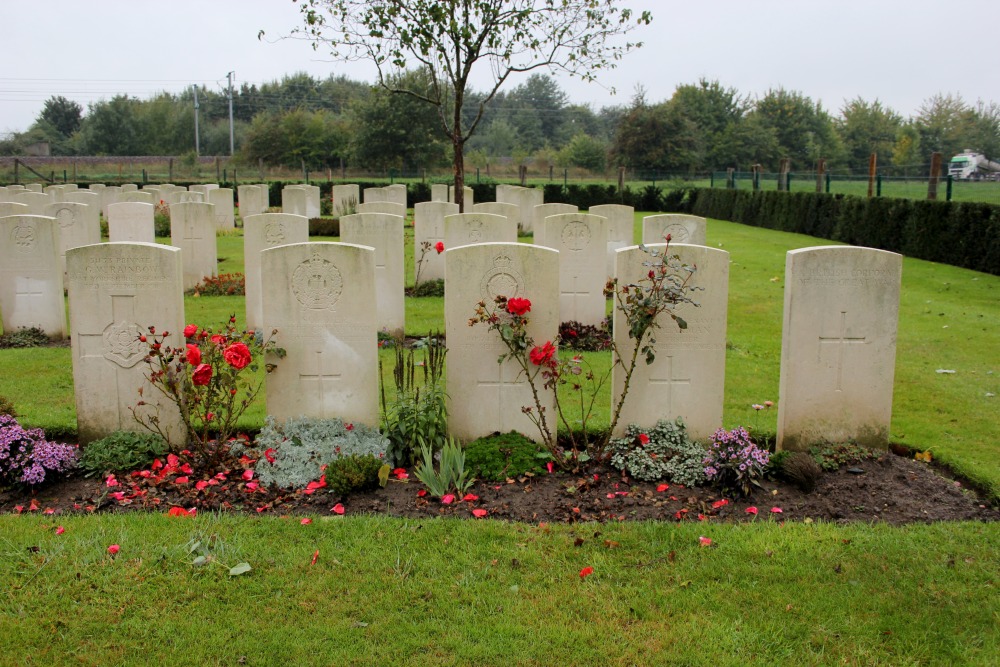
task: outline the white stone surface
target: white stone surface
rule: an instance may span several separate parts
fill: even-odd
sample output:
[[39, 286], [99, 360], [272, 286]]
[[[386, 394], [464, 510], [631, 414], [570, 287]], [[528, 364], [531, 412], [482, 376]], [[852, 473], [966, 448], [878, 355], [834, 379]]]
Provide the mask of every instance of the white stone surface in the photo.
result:
[[170, 206], [171, 230], [171, 246], [182, 248], [183, 284], [185, 290], [191, 289], [201, 283], [205, 277], [213, 277], [218, 275], [217, 249], [215, 207], [211, 204], [197, 202], [176, 203]]
[[[559, 274], [558, 253], [550, 249], [524, 244], [495, 243], [464, 246], [446, 251], [445, 331], [448, 342], [448, 362], [446, 368], [450, 434], [464, 442], [494, 433], [515, 430], [537, 441], [541, 440], [537, 428], [522, 411], [522, 407], [535, 407], [531, 389], [518, 364], [510, 358], [498, 365], [498, 357], [508, 351], [497, 334], [485, 324], [468, 325], [478, 302], [483, 301], [492, 308], [497, 295], [530, 299], [532, 306], [529, 315], [528, 333], [538, 346], [556, 339], [559, 324], [558, 307]], [[542, 404], [553, 429], [557, 420], [549, 392], [540, 392]], [[537, 381], [540, 388], [542, 381], [540, 375]]]
[[263, 327], [263, 320], [261, 300], [262, 280], [260, 253], [264, 250], [280, 246], [308, 242], [308, 219], [304, 216], [282, 213], [263, 213], [244, 218], [244, 260], [246, 320], [248, 329], [257, 329]]
[[404, 285], [404, 222], [402, 217], [389, 214], [368, 213], [345, 216], [340, 219], [340, 237], [343, 242], [372, 247], [375, 251], [375, 272], [377, 323], [380, 330], [386, 331], [391, 335], [401, 334], [404, 330], [405, 318]]
[[544, 223], [545, 218], [555, 215], [570, 214], [574, 214], [579, 212], [577, 207], [569, 204], [559, 203], [549, 203], [535, 206], [532, 213], [533, 218], [532, 227], [534, 244], [546, 247], [556, 247], [551, 244], [547, 243], [545, 237], [546, 229]]
[[872, 448], [887, 448], [889, 441], [902, 262], [902, 256], [888, 251], [849, 246], [820, 246], [789, 251], [786, 256], [784, 308], [777, 439], [778, 449], [805, 450], [817, 443], [853, 441]]
[[435, 183], [431, 185], [431, 202], [449, 202], [449, 196], [450, 186], [446, 183]]
[[0, 218], [0, 308], [4, 329], [9, 332], [24, 327], [38, 327], [52, 338], [64, 338], [66, 334], [65, 304], [63, 297], [63, 274], [60, 262], [59, 247], [59, 223], [53, 217], [30, 215], [16, 215]]
[[108, 205], [107, 214], [109, 233], [109, 241], [114, 242], [141, 243], [155, 243], [154, 222], [154, 205], [137, 202], [124, 202]]
[[262, 295], [265, 332], [276, 330], [275, 342], [288, 353], [284, 358], [272, 360], [278, 367], [267, 376], [267, 412], [280, 420], [302, 416], [325, 418], [340, 417], [346, 422], [378, 427], [378, 349], [375, 310], [370, 306], [375, 300], [375, 254], [372, 248], [340, 243], [301, 243], [271, 248], [261, 252], [262, 271], [268, 276]]
[[[471, 208], [475, 205], [474, 198], [474, 190], [468, 186], [463, 186], [464, 207], [464, 211], [471, 212]], [[448, 185], [448, 201], [455, 203], [455, 189], [453, 184]]]
[[648, 245], [665, 242], [665, 237], [668, 232], [671, 236], [670, 243], [678, 243], [698, 245], [707, 245], [706, 236], [707, 222], [705, 218], [697, 216], [681, 214], [661, 214], [643, 217], [643, 243]]
[[59, 240], [60, 270], [65, 273], [65, 253], [69, 248], [98, 243], [101, 241], [101, 234], [99, 214], [99, 209], [85, 204], [65, 201], [60, 203], [50, 204], [46, 209], [45, 215], [56, 219], [59, 226]]
[[158, 203], [158, 199], [154, 201], [154, 194], [157, 193], [135, 190], [130, 191], [124, 191], [119, 194], [119, 203], [124, 202], [138, 202], [152, 204]]
[[376, 188], [366, 188], [363, 193], [363, 203], [386, 202], [393, 202], [402, 205], [405, 209], [407, 205], [406, 197], [407, 193], [406, 187], [400, 184]]
[[634, 245], [634, 207], [614, 204], [592, 206], [588, 213], [605, 217], [608, 221], [607, 262], [606, 269], [608, 276], [612, 276], [614, 272], [615, 252], [619, 249]]
[[587, 325], [600, 326], [606, 315], [606, 300], [603, 293], [608, 278], [605, 272], [607, 228], [607, 220], [603, 217], [580, 213], [567, 213], [547, 216], [541, 226], [535, 227], [536, 236], [543, 227], [547, 246], [559, 251], [560, 277], [560, 322], [574, 321]]
[[498, 185], [496, 192], [496, 201], [502, 203], [512, 203], [518, 206], [521, 212], [521, 232], [532, 232], [534, 221], [534, 206], [544, 204], [544, 190], [511, 185]]
[[[684, 304], [675, 307], [674, 312], [688, 324], [683, 330], [665, 313], [658, 317], [659, 328], [653, 331], [655, 358], [653, 364], [647, 366], [641, 351], [630, 382], [630, 388], [614, 436], [621, 437], [629, 423], [651, 428], [658, 420], [682, 417], [692, 439], [708, 439], [722, 425], [725, 377], [729, 259], [729, 252], [697, 245], [669, 244], [669, 255], [678, 256], [681, 263], [697, 267], [694, 273], [670, 270], [677, 281], [700, 289], [690, 295], [698, 305]], [[635, 245], [616, 252], [618, 287], [630, 284], [648, 287], [650, 266], [643, 263], [660, 261]], [[615, 343], [627, 364], [636, 342], [628, 337], [628, 325], [625, 316], [616, 306], [614, 313]], [[617, 365], [612, 372], [612, 389], [616, 404], [624, 386], [625, 370]], [[662, 255], [667, 244], [652, 244], [646, 247]]]
[[28, 205], [17, 202], [4, 201], [0, 201], [0, 217], [5, 217], [13, 215], [29, 215], [30, 208]]
[[[147, 348], [137, 338], [153, 326], [157, 332], [170, 332], [165, 344], [182, 348], [184, 321], [180, 249], [157, 244], [104, 243], [70, 249], [67, 253], [67, 265], [73, 374], [79, 437], [84, 444], [119, 430], [143, 432], [129, 408], [135, 408], [148, 416], [157, 406], [160, 421], [173, 446], [185, 445], [186, 433], [177, 408], [144, 380], [149, 368], [143, 361]], [[140, 399], [149, 405], [138, 406]]]
[[466, 213], [446, 216], [444, 220], [444, 244], [446, 249], [477, 243], [517, 243], [517, 226], [505, 216], [482, 213]]
[[522, 227], [520, 215], [520, 209], [516, 204], [497, 202], [483, 202], [473, 205], [468, 211], [474, 213], [484, 213], [496, 215], [501, 215], [506, 217], [514, 223], [516, 228], [520, 229]]
[[282, 190], [282, 213], [305, 216], [308, 218], [307, 211], [307, 192], [304, 188], [297, 186], [285, 186]]
[[[456, 214], [460, 211], [457, 205], [446, 201], [418, 202], [414, 208], [414, 272], [423, 253], [423, 263], [420, 272], [421, 281], [444, 279], [444, 257], [433, 248], [438, 242], [445, 243], [444, 220], [446, 216]], [[421, 246], [424, 242], [430, 243], [432, 249], [425, 254]]]
[[88, 190], [79, 190], [67, 193], [64, 197], [64, 201], [89, 205], [94, 210], [94, 214], [99, 222], [101, 214], [101, 197], [99, 193]]
[[264, 200], [264, 194], [266, 191], [266, 186], [256, 185], [240, 185], [237, 190], [240, 216], [243, 220], [251, 216], [260, 214], [265, 212], [267, 207]]
[[356, 213], [381, 213], [395, 215], [405, 218], [407, 208], [395, 202], [382, 201], [382, 202], [361, 203], [356, 206]]
[[15, 201], [27, 205], [29, 209], [29, 215], [44, 215], [44, 211], [49, 204], [53, 203], [52, 197], [42, 192], [25, 191], [15, 195]]
[[229, 230], [235, 228], [235, 206], [233, 189], [227, 188], [222, 188], [216, 187], [208, 187], [207, 196], [207, 202], [215, 206], [215, 219], [217, 228]]
[[332, 212], [333, 216], [338, 218], [342, 216], [357, 213], [357, 207], [361, 202], [360, 190], [358, 184], [345, 184], [343, 185], [334, 185], [331, 192], [332, 204]]

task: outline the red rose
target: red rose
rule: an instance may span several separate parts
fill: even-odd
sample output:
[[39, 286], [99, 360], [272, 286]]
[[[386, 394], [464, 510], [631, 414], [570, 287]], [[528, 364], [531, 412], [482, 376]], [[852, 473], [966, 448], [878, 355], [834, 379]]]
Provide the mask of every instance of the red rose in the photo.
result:
[[439, 241], [435, 244], [435, 249], [438, 254], [442, 253], [445, 249], [443, 242]]
[[196, 367], [192, 375], [192, 381], [195, 385], [204, 386], [210, 382], [212, 375], [212, 367], [208, 364], [202, 363]]
[[226, 340], [225, 336], [219, 334], [215, 334], [210, 337], [211, 342], [217, 345], [221, 345], [225, 344]]
[[197, 333], [198, 329], [197, 325], [189, 324], [184, 328], [183, 333], [185, 338], [189, 338], [194, 337]]
[[188, 363], [194, 366], [201, 364], [201, 353], [200, 349], [197, 345], [187, 344], [186, 358]]
[[513, 298], [508, 300], [507, 305], [507, 311], [512, 314], [521, 316], [530, 311], [531, 303], [529, 299], [523, 298]]
[[545, 365], [551, 367], [555, 365], [554, 357], [556, 349], [549, 340], [541, 347], [536, 346], [529, 354], [530, 359], [533, 364], [538, 366]]
[[242, 369], [248, 365], [252, 359], [250, 351], [243, 342], [237, 342], [226, 348], [223, 353], [223, 357], [227, 363], [237, 370]]

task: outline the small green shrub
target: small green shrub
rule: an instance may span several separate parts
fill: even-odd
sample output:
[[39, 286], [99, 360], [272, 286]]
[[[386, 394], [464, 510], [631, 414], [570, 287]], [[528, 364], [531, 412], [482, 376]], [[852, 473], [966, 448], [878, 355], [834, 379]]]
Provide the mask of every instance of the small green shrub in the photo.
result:
[[197, 294], [201, 296], [245, 296], [245, 274], [236, 272], [234, 273], [226, 273], [215, 276], [205, 276], [201, 282], [195, 287], [186, 291], [187, 296]]
[[415, 285], [410, 291], [410, 296], [415, 297], [444, 297], [444, 279], [434, 279], [423, 281]]
[[629, 424], [624, 437], [610, 440], [611, 463], [614, 467], [624, 471], [636, 479], [647, 481], [669, 480], [679, 484], [695, 486], [705, 482], [704, 462], [706, 451], [702, 445], [691, 440], [686, 433], [686, 426], [680, 417], [673, 421], [660, 419], [653, 428], [642, 429], [634, 424]]
[[352, 454], [335, 458], [328, 464], [325, 473], [325, 478], [329, 491], [333, 494], [340, 497], [356, 491], [361, 491], [373, 488], [379, 484], [379, 471], [384, 463], [383, 459], [371, 454]]
[[25, 348], [30, 348], [47, 346], [51, 341], [48, 335], [41, 329], [37, 327], [23, 327], [16, 330], [0, 335], [0, 349]]
[[4, 396], [0, 395], [0, 414], [4, 415], [8, 415], [17, 418], [17, 414], [13, 402], [8, 399]]
[[170, 220], [169, 205], [162, 200], [154, 206], [154, 235], [157, 237], [171, 237], [171, 227]]
[[[420, 363], [416, 362], [414, 348], [406, 349], [400, 341], [396, 341], [393, 377], [397, 395], [392, 403], [388, 404], [384, 384], [381, 392], [384, 426], [383, 431], [390, 444], [387, 452], [390, 464], [408, 467], [413, 463], [422, 447], [429, 447], [432, 453], [440, 450], [447, 441], [447, 421], [446, 394], [441, 384], [446, 350], [442, 345], [430, 344], [421, 347], [424, 360]], [[416, 368], [421, 368], [423, 379], [422, 387], [416, 383]], [[428, 340], [437, 340], [432, 336], [428, 336]]]
[[308, 224], [308, 236], [325, 236], [340, 237], [340, 223], [339, 218], [321, 218], [310, 218]]
[[465, 455], [459, 443], [449, 438], [438, 454], [439, 462], [436, 470], [434, 464], [434, 454], [430, 447], [423, 444], [420, 448], [422, 459], [413, 470], [417, 479], [427, 487], [428, 491], [432, 496], [440, 498], [453, 490], [459, 495], [464, 495], [476, 480], [469, 476], [465, 466]]
[[237, 442], [233, 444], [232, 453], [237, 456], [245, 453], [258, 460], [255, 470], [257, 477], [263, 484], [283, 488], [301, 488], [320, 477], [322, 465], [344, 456], [359, 455], [370, 455], [383, 460], [389, 443], [378, 431], [360, 424], [346, 424], [340, 419], [323, 419], [307, 417], [292, 418], [281, 424], [269, 415], [264, 425], [251, 447]]
[[504, 434], [496, 434], [477, 439], [466, 446], [465, 453], [467, 467], [477, 478], [490, 481], [503, 481], [508, 478], [523, 476], [527, 472], [539, 474], [544, 472], [544, 461], [550, 459], [549, 453], [524, 435], [515, 431]]
[[865, 460], [875, 459], [878, 455], [874, 452], [856, 443], [842, 443], [810, 448], [809, 452], [824, 471], [835, 471], [844, 465], [855, 464]]
[[118, 431], [102, 439], [93, 441], [84, 447], [80, 456], [79, 466], [85, 471], [85, 476], [112, 474], [121, 474], [142, 468], [158, 457], [165, 455], [169, 449], [162, 437], [154, 433]]

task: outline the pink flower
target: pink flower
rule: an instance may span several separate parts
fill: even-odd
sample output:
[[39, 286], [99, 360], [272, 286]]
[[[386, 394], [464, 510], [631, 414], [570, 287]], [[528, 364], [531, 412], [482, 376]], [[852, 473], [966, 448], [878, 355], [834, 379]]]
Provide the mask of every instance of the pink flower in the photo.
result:
[[111, 488], [119, 485], [119, 483], [116, 479], [114, 474], [110, 474], [105, 481], [107, 487]]
[[185, 326], [183, 330], [183, 334], [185, 338], [191, 338], [197, 335], [198, 329], [198, 325], [190, 324]]
[[118, 553], [120, 549], [120, 545], [116, 544], [111, 544], [107, 549], [107, 553], [114, 557]]
[[195, 486], [196, 490], [200, 491], [203, 490], [209, 486], [211, 484], [207, 481], [203, 480], [196, 482]]
[[745, 509], [745, 513], [756, 516], [758, 513], [758, 508], [754, 506], [750, 506]]
[[408, 479], [409, 476], [405, 469], [401, 467], [393, 470], [392, 472], [396, 479], [401, 480]]
[[531, 303], [529, 299], [516, 297], [508, 300], [507, 305], [507, 310], [510, 314], [522, 316], [531, 310]]
[[440, 254], [445, 250], [445, 246], [444, 246], [443, 242], [439, 241], [434, 246], [437, 253]]
[[764, 402], [764, 406], [767, 408], [773, 407], [774, 403], [772, 401], [768, 400]]
[[264, 457], [270, 464], [274, 464], [275, 460], [276, 460], [274, 454], [276, 450], [273, 448], [268, 448], [264, 453]]
[[546, 463], [546, 467], [549, 474], [553, 473], [554, 466], [552, 461], [550, 461]]
[[424, 497], [427, 495], [427, 491], [424, 489], [420, 489], [417, 493], [417, 497]]
[[235, 369], [238, 370], [245, 368], [251, 362], [252, 358], [251, 354], [245, 343], [241, 342], [236, 342], [225, 349], [223, 353], [223, 357], [226, 362]]
[[246, 469], [242, 474], [242, 478], [244, 481], [248, 481], [252, 480], [254, 475], [254, 471], [251, 469]]
[[473, 502], [480, 499], [479, 498], [479, 497], [471, 493], [467, 493], [462, 499], [462, 501], [467, 502]]
[[185, 484], [189, 483], [189, 477], [185, 476], [180, 476], [175, 478], [175, 484]]
[[729, 501], [725, 499], [721, 499], [717, 501], [716, 501], [712, 504], [712, 508], [714, 509], [718, 509], [724, 506], [729, 504]]

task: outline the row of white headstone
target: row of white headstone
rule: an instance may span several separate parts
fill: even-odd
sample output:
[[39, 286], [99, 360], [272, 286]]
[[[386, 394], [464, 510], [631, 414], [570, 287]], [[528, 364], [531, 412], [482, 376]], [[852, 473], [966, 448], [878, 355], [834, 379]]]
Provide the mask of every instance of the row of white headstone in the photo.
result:
[[[779, 400], [779, 447], [798, 450], [817, 442], [854, 439], [873, 446], [886, 446], [891, 408], [901, 257], [884, 251], [846, 246], [828, 246], [788, 252]], [[376, 249], [358, 244], [305, 242], [278, 246], [259, 252], [262, 273], [269, 278], [260, 288], [262, 326], [287, 353], [267, 379], [267, 412], [279, 419], [304, 415], [378, 424], [378, 403]], [[137, 338], [149, 325], [172, 334], [167, 343], [178, 347], [184, 322], [180, 249], [160, 245], [107, 243], [70, 249], [67, 263], [74, 374], [80, 437], [85, 442], [118, 429], [136, 429], [131, 410], [143, 385], [144, 349]], [[445, 330], [448, 350], [449, 431], [464, 441], [511, 428], [537, 438], [537, 430], [520, 409], [532, 404], [530, 388], [511, 360], [497, 364], [503, 343], [484, 326], [467, 326], [476, 303], [501, 295], [531, 300], [529, 335], [539, 344], [556, 338], [561, 319], [559, 251], [527, 244], [485, 242], [446, 250]], [[647, 427], [662, 418], [684, 417], [693, 437], [705, 438], [721, 425], [724, 394], [729, 257], [727, 252], [703, 246], [672, 245], [684, 263], [698, 266], [692, 284], [705, 289], [699, 306], [682, 306], [679, 313], [689, 324], [683, 332], [666, 319], [657, 335], [655, 363], [637, 367], [619, 429], [632, 422]], [[616, 276], [635, 283], [648, 271], [648, 255], [637, 246], [616, 251]], [[178, 440], [184, 432], [169, 405], [161, 405], [163, 421]], [[620, 311], [615, 314], [616, 343], [625, 351], [630, 344]], [[622, 392], [622, 374], [615, 369], [612, 395]], [[158, 400], [148, 390], [144, 396], [150, 410]]]

